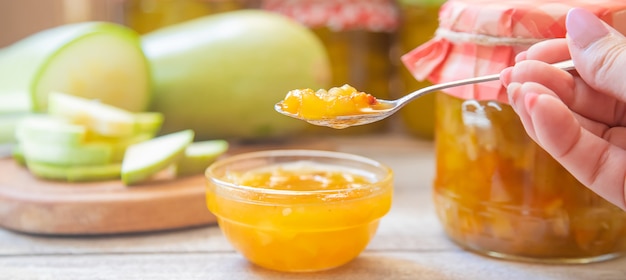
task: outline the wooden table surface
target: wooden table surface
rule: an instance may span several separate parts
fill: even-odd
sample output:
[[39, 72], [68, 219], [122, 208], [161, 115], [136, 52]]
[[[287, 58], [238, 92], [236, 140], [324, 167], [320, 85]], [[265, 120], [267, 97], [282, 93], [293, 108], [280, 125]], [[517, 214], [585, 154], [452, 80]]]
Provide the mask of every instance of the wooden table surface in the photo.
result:
[[391, 212], [382, 219], [379, 231], [364, 253], [347, 265], [333, 270], [316, 273], [292, 274], [270, 271], [250, 264], [232, 248], [215, 225], [204, 227], [163, 232], [91, 237], [64, 237], [36, 236], [0, 229], [0, 279], [239, 279], [356, 279], [360, 280], [383, 279], [593, 279], [626, 279], [626, 258], [586, 265], [548, 265], [503, 261], [481, 256], [462, 250], [446, 238], [436, 217], [431, 199], [431, 183], [433, 179], [434, 163], [432, 143], [394, 134], [381, 136], [330, 139], [337, 150], [366, 156], [380, 161], [392, 167], [395, 172], [395, 196]]

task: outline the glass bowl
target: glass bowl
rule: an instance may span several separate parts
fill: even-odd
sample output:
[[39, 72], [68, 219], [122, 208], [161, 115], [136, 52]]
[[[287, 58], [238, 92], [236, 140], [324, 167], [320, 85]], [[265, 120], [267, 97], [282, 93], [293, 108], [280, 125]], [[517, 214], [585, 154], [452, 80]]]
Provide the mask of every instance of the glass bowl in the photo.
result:
[[310, 150], [272, 150], [235, 155], [214, 163], [206, 170], [207, 186], [207, 207], [216, 217], [221, 230], [238, 252], [254, 264], [274, 270], [295, 272], [327, 270], [344, 264], [359, 256], [376, 232], [380, 219], [390, 210], [393, 188], [393, 174], [390, 168], [374, 160], [355, 155], [337, 152]]

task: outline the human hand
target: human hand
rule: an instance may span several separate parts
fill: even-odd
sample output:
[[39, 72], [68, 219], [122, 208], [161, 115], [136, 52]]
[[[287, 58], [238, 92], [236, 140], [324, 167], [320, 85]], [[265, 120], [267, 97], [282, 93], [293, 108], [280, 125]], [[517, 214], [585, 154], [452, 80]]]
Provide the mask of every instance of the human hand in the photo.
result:
[[[583, 184], [612, 203], [626, 211], [625, 189], [626, 185], [626, 37], [601, 21], [591, 13], [577, 7], [568, 13], [566, 23], [568, 34], [566, 39], [556, 39], [538, 43], [516, 57], [516, 65], [501, 71], [501, 81], [507, 88], [509, 102], [520, 118], [529, 136], [552, 156]], [[577, 73], [569, 73], [548, 65], [571, 58], [576, 66]]]

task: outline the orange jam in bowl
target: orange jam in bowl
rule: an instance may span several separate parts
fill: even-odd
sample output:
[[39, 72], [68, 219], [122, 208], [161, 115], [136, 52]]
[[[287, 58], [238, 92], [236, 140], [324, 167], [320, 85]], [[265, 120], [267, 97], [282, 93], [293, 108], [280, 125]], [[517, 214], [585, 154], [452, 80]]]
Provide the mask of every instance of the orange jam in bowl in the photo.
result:
[[393, 172], [387, 167], [371, 159], [349, 154], [325, 151], [301, 150], [273, 150], [236, 155], [216, 162], [207, 169], [207, 204], [210, 211], [216, 216], [221, 230], [235, 248], [251, 262], [263, 267], [275, 270], [295, 272], [324, 270], [340, 266], [357, 257], [365, 248], [376, 232], [379, 221], [391, 208]]

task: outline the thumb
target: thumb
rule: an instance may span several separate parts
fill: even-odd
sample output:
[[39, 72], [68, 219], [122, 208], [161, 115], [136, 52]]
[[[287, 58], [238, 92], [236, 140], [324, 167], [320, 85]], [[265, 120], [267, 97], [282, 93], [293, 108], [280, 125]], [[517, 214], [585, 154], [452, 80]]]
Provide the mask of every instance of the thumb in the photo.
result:
[[589, 11], [579, 8], [574, 8], [567, 13], [566, 23], [568, 42], [572, 58], [576, 67], [578, 72], [586, 83], [596, 90], [605, 93], [609, 94], [622, 101], [626, 101], [626, 79], [624, 79], [624, 72], [626, 72], [626, 38], [616, 30], [604, 23]]

